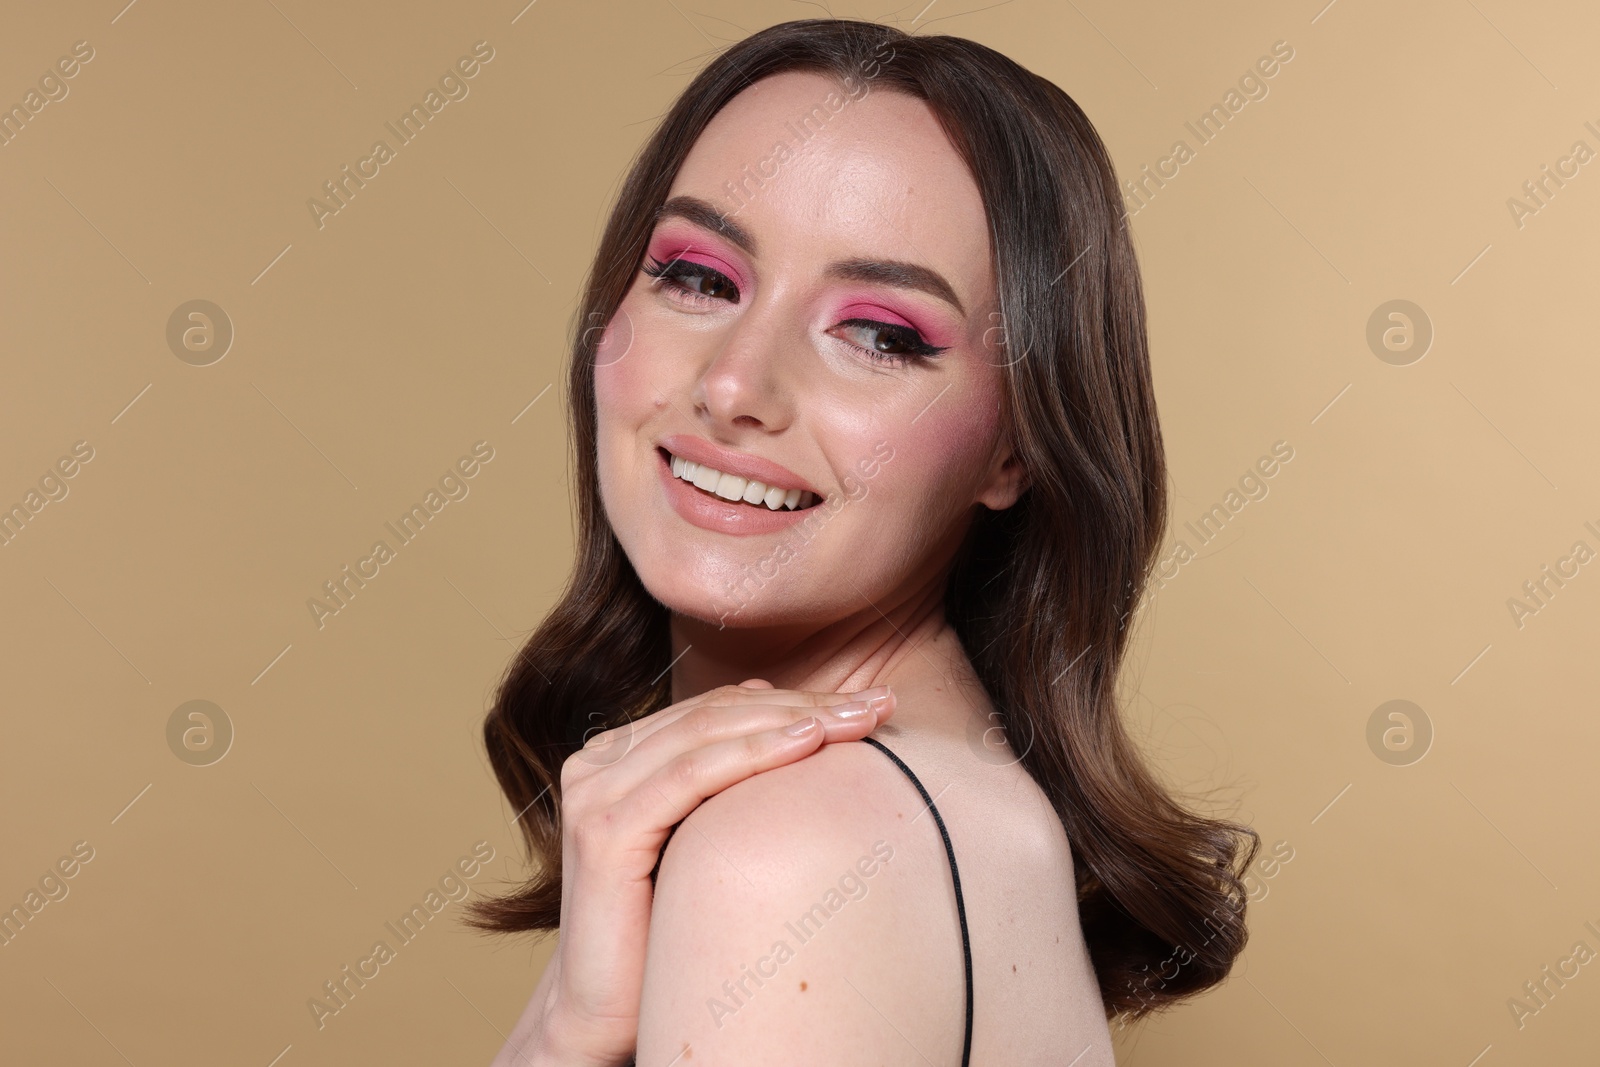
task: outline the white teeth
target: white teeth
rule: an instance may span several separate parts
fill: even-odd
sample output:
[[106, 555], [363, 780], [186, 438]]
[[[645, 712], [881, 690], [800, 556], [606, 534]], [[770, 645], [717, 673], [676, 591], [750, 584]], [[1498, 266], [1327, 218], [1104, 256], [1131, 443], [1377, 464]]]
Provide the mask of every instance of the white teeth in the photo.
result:
[[818, 495], [802, 489], [785, 489], [717, 470], [682, 458], [669, 453], [671, 473], [675, 476], [728, 501], [740, 501], [754, 505], [764, 505], [772, 510], [794, 510], [809, 506], [818, 499]]

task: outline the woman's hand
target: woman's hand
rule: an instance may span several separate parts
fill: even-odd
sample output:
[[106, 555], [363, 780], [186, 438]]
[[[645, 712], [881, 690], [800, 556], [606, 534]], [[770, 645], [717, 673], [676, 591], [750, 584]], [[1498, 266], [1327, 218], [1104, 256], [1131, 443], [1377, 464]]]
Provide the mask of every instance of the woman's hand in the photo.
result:
[[758, 679], [713, 690], [594, 737], [565, 761], [561, 776], [562, 900], [559, 946], [520, 1020], [491, 1067], [615, 1067], [628, 1063], [635, 1047], [653, 891], [651, 875], [670, 830], [704, 800], [751, 775], [804, 758], [829, 742], [861, 739], [892, 714], [894, 697], [886, 687], [850, 694], [779, 690]]

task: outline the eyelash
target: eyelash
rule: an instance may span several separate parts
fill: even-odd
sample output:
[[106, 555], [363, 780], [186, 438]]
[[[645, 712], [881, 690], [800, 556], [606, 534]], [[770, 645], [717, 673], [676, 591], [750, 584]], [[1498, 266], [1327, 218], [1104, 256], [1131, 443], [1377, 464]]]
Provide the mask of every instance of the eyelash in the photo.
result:
[[[898, 353], [890, 353], [846, 341], [844, 343], [878, 361], [896, 367], [912, 362], [923, 362], [947, 349], [927, 343], [912, 327], [862, 318], [849, 318], [838, 324], [844, 326], [877, 330], [881, 335], [900, 340], [909, 350]], [[720, 299], [694, 290], [684, 283], [683, 278], [702, 278], [723, 284], [737, 294], [737, 286], [722, 273], [703, 265], [679, 259], [664, 263], [652, 256], [641, 270], [657, 283], [662, 283], [694, 305], [704, 307]]]

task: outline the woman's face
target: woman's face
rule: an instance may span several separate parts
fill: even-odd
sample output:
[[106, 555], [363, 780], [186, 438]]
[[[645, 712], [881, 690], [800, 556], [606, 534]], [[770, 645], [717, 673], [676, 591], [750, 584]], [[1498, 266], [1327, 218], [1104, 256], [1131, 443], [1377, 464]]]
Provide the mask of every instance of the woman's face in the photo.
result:
[[[619, 540], [649, 593], [676, 613], [733, 626], [821, 624], [893, 604], [930, 582], [956, 549], [977, 504], [1007, 508], [1020, 492], [1018, 470], [999, 434], [1003, 362], [985, 215], [977, 186], [925, 103], [905, 94], [874, 90], [860, 77], [848, 89], [813, 73], [784, 73], [756, 82], [722, 109], [690, 150], [648, 244], [645, 265], [601, 339], [596, 358], [597, 454], [602, 502]], [[677, 477], [673, 455], [699, 464]]]

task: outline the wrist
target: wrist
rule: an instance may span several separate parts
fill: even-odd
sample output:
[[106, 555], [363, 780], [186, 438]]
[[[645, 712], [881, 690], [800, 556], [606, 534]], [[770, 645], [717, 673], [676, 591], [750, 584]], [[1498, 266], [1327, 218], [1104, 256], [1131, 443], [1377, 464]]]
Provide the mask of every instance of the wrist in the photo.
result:
[[549, 962], [531, 998], [523, 1022], [519, 1024], [521, 1047], [508, 1067], [633, 1067], [635, 1059], [631, 1045], [625, 1050], [618, 1049], [613, 1026], [597, 1030], [592, 1021], [573, 1013], [560, 995], [561, 981], [561, 965], [559, 951]]
[[529, 1056], [523, 1067], [632, 1067], [633, 1058], [632, 1054], [620, 1059], [598, 1052], [593, 1042], [585, 1040], [585, 1035], [573, 1020], [565, 1018], [559, 1010], [553, 1008], [545, 1013], [541, 1027], [531, 1043]]

